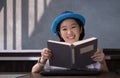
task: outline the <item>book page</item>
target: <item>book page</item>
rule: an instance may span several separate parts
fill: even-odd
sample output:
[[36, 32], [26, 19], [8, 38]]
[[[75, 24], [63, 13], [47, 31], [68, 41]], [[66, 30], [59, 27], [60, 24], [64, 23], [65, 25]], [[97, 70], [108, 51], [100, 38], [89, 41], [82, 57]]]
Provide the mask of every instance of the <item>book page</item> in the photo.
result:
[[85, 43], [93, 40], [98, 39], [96, 37], [92, 37], [90, 38], [79, 41], [73, 43], [74, 46]]
[[60, 44], [67, 45], [71, 46], [72, 44], [65, 42], [56, 41], [52, 40], [48, 40], [48, 42], [50, 42]]

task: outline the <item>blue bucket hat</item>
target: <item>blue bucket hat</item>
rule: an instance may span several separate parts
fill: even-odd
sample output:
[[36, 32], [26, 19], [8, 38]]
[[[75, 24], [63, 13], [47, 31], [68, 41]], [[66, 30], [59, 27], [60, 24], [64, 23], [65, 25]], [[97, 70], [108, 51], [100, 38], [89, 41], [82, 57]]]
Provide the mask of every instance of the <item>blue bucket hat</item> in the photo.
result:
[[57, 27], [59, 23], [63, 20], [67, 18], [74, 18], [80, 20], [82, 23], [84, 27], [85, 23], [85, 19], [82, 15], [75, 13], [74, 13], [70, 11], [66, 11], [62, 13], [57, 17], [56, 17], [52, 24], [51, 29], [54, 34], [58, 36], [58, 34]]

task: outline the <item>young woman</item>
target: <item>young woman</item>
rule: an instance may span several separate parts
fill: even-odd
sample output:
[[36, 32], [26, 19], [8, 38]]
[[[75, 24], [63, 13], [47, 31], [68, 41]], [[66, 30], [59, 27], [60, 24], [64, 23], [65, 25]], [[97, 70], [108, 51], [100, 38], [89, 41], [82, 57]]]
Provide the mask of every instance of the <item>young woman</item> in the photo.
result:
[[[72, 11], [66, 11], [61, 14], [54, 20], [51, 29], [52, 27], [52, 32], [60, 38], [60, 41], [71, 43], [71, 44], [75, 42], [83, 39], [85, 34], [84, 28], [85, 22], [85, 18], [79, 14], [71, 12]], [[105, 56], [102, 50], [99, 50], [95, 52], [93, 56], [91, 56], [91, 60], [92, 58], [95, 62], [96, 60], [96, 63], [85, 66], [90, 69], [95, 69], [93, 68], [97, 69], [102, 72], [107, 72], [108, 70], [104, 57]], [[41, 57], [38, 61], [32, 68], [32, 72], [34, 73], [38, 73], [44, 69], [45, 67], [45, 65], [48, 59], [50, 59], [52, 57], [51, 50], [47, 48], [44, 48], [41, 53]], [[51, 68], [53, 67], [51, 66], [47, 66]]]

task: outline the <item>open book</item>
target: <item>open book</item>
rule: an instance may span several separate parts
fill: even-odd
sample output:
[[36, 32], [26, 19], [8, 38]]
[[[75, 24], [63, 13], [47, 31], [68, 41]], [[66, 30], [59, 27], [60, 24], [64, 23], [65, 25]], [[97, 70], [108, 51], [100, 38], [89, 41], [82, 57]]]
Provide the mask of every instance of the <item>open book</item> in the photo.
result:
[[53, 54], [51, 59], [50, 60], [50, 65], [53, 66], [63, 67], [70, 68], [74, 68], [74, 69], [78, 68], [76, 69], [81, 68], [85, 68], [85, 66], [96, 62], [92, 60], [91, 57], [94, 53], [95, 52], [97, 51], [97, 38], [95, 37], [90, 37], [92, 38], [83, 39], [85, 40], [78, 41], [72, 44], [64, 42], [56, 41], [52, 40], [48, 40], [47, 45], [48, 43], [48, 48], [51, 50], [52, 54]]

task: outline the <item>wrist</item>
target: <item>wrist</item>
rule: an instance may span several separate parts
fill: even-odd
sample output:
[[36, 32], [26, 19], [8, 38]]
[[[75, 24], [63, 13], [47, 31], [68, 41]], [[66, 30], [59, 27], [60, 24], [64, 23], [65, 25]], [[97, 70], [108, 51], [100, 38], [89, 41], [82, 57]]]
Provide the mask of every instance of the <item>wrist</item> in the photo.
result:
[[40, 57], [39, 60], [40, 62], [45, 64], [47, 60], [48, 59], [43, 58], [45, 57]]
[[105, 62], [105, 60], [100, 61], [101, 64], [104, 64]]
[[39, 65], [39, 66], [44, 67], [45, 63], [45, 61], [43, 61], [40, 57], [37, 62]]

